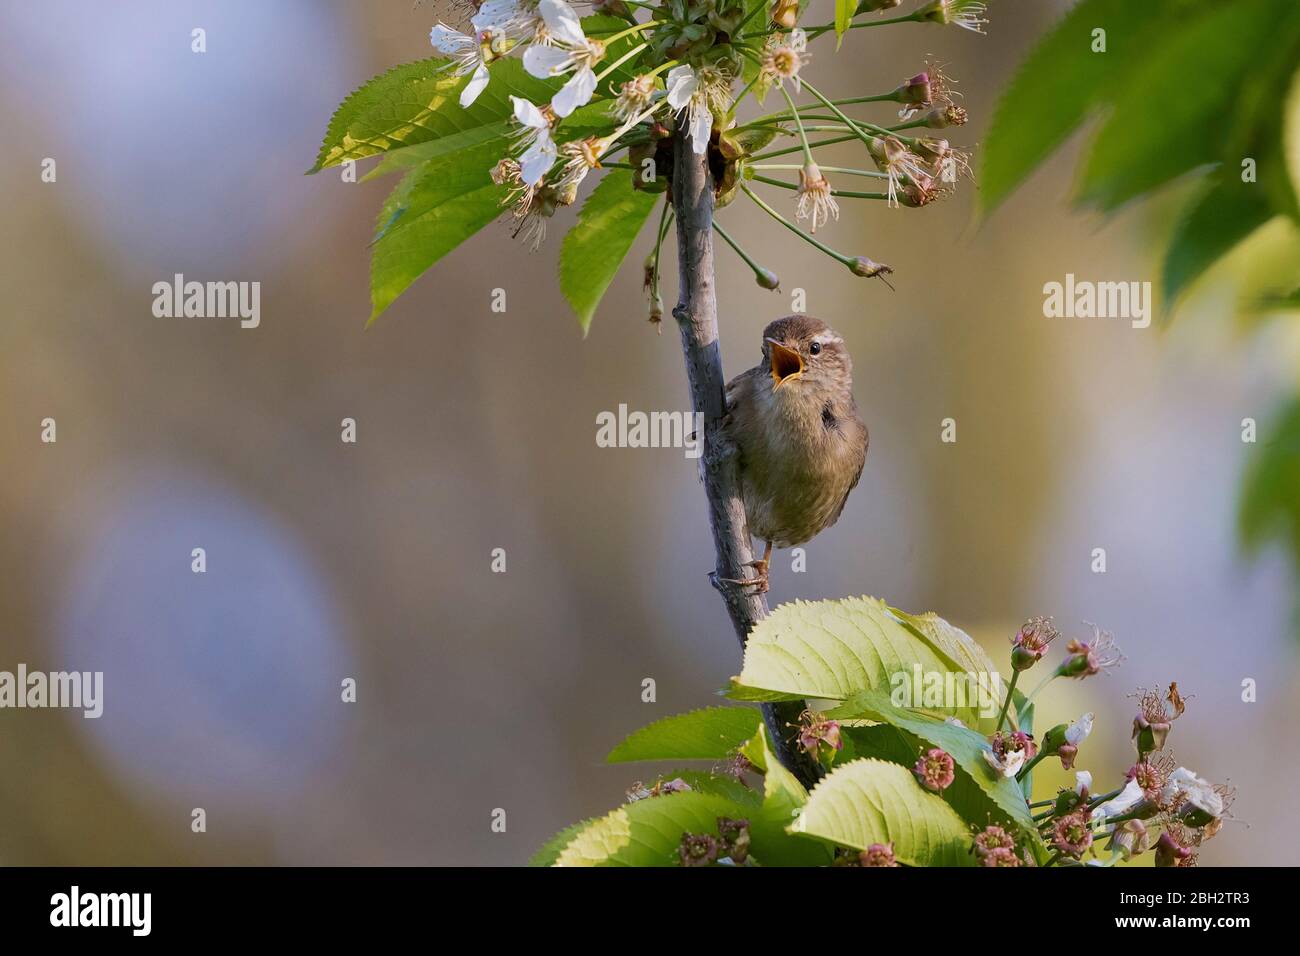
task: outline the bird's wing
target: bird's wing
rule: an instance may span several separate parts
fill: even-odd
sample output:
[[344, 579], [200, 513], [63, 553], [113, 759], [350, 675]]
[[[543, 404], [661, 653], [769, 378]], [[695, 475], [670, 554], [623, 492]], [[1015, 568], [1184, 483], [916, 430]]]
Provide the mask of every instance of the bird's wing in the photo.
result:
[[848, 489], [845, 493], [828, 525], [832, 525], [837, 522], [847, 502], [848, 497], [858, 484], [864, 469], [869, 442], [869, 434], [865, 424], [859, 421], [863, 431], [861, 450], [856, 472]]

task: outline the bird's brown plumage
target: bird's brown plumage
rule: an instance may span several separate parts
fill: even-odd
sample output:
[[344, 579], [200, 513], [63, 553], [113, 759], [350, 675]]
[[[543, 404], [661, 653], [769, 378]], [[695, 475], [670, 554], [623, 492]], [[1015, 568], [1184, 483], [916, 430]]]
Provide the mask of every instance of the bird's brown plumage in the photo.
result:
[[[738, 448], [742, 485], [750, 533], [780, 548], [805, 543], [838, 519], [849, 494], [860, 478], [868, 447], [868, 431], [857, 411], [852, 392], [851, 361], [841, 337], [819, 319], [797, 314], [773, 321], [765, 330], [761, 364], [733, 379], [727, 387], [727, 431]], [[790, 375], [793, 359], [779, 349], [781, 345], [798, 355], [802, 370]], [[783, 376], [777, 387], [771, 340], [777, 342], [777, 369]]]

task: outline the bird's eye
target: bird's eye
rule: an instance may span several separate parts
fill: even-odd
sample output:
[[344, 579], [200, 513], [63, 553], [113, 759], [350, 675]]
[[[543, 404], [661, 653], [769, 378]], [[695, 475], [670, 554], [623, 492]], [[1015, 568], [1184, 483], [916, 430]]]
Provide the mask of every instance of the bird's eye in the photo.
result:
[[810, 354], [815, 356], [821, 352], [821, 343], [815, 341], [810, 344]]

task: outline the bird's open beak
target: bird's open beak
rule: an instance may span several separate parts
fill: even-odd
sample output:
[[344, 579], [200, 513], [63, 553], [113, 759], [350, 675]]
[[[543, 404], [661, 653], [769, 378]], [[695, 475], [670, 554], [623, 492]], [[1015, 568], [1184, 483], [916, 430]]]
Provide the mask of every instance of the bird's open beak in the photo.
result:
[[774, 381], [773, 390], [779, 388], [784, 382], [799, 377], [804, 369], [804, 363], [799, 353], [789, 348], [772, 338], [767, 338], [770, 348], [771, 373]]

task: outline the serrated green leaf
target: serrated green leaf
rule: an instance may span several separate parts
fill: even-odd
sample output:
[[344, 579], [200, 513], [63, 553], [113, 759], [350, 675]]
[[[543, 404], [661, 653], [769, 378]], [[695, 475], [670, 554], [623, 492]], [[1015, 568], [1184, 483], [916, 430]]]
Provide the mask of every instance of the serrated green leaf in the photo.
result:
[[856, 760], [838, 768], [816, 785], [799, 817], [791, 824], [791, 832], [802, 833], [862, 851], [874, 844], [892, 845], [896, 861], [913, 866], [973, 866], [972, 839], [966, 824], [943, 799], [922, 789], [908, 769], [893, 763], [869, 758]]
[[527, 865], [531, 867], [549, 867], [554, 865], [562, 851], [580, 833], [588, 827], [598, 822], [599, 818], [593, 818], [572, 825], [562, 830], [546, 842], [530, 859]]
[[1163, 292], [1167, 306], [1171, 306], [1201, 274], [1252, 232], [1273, 217], [1266, 192], [1258, 183], [1243, 183], [1238, 176], [1221, 177], [1190, 206], [1174, 230], [1166, 255], [1163, 270]]
[[653, 867], [677, 865], [677, 851], [684, 833], [716, 833], [718, 817], [741, 818], [745, 817], [745, 808], [719, 796], [692, 791], [645, 799], [620, 807], [583, 828], [567, 843], [556, 859], [554, 866], [624, 866]]
[[757, 709], [745, 707], [710, 707], [662, 719], [634, 732], [611, 751], [606, 759], [611, 763], [654, 760], [705, 759], [720, 760], [735, 752], [742, 744], [751, 739], [762, 722], [762, 715]]
[[502, 140], [493, 139], [434, 159], [408, 173], [385, 203], [378, 220], [376, 237], [372, 249], [371, 278], [372, 322], [429, 267], [499, 215], [506, 189], [493, 183], [489, 172], [502, 153]]
[[1142, 62], [1113, 97], [1113, 109], [1097, 135], [1082, 168], [1076, 200], [1109, 212], [1197, 167], [1218, 162], [1222, 142], [1232, 128], [1234, 106], [1242, 80], [1258, 61], [1258, 50], [1268, 45], [1278, 19], [1286, 13], [1292, 0], [1238, 0], [1186, 21], [1174, 19], [1165, 24], [1170, 36], [1145, 51]]
[[508, 144], [509, 125], [504, 119], [466, 130], [388, 152], [361, 180], [368, 181], [395, 172], [413, 169], [433, 160], [489, 141], [497, 143], [503, 154]]
[[963, 794], [945, 791], [943, 795], [973, 825], [984, 826], [989, 820], [1010, 826], [1032, 839], [1036, 833], [1036, 828], [1021, 791], [1014, 779], [994, 775], [981, 753], [988, 748], [986, 737], [972, 730], [895, 707], [887, 695], [874, 691], [863, 691], [827, 714], [834, 719], [864, 718], [888, 724], [919, 738], [929, 747], [938, 747], [951, 755], [960, 773], [975, 786], [964, 795], [968, 798], [960, 803], [953, 799]]
[[517, 59], [501, 59], [491, 65], [489, 84], [469, 108], [461, 108], [458, 98], [467, 78], [450, 76], [445, 59], [431, 58], [399, 66], [369, 81], [342, 102], [330, 122], [312, 173], [351, 160], [356, 160], [504, 121], [512, 112], [510, 94], [545, 103], [560, 83], [535, 79], [526, 73]]
[[[978, 200], [983, 214], [993, 210], [1115, 90], [1123, 87], [1151, 48], [1152, 38], [1162, 35], [1176, 21], [1174, 11], [1182, 6], [1181, 20], [1209, 7], [1207, 3], [1194, 10], [1181, 0], [1084, 0], [1073, 7], [1029, 53], [999, 101], [982, 148]], [[1093, 53], [1094, 29], [1106, 32], [1107, 52]]]
[[[996, 672], [986, 654], [966, 635], [934, 616], [914, 617], [888, 607], [884, 602], [866, 597], [814, 602], [797, 601], [779, 606], [753, 629], [748, 640], [741, 674], [733, 680], [733, 689], [729, 696], [803, 698], [846, 700], [859, 691], [874, 689], [888, 692], [893, 680], [912, 682], [915, 666], [923, 673], [969, 673], [990, 675]], [[997, 717], [982, 716], [979, 699], [957, 706], [926, 709], [936, 717], [955, 716], [968, 726], [991, 732]]]
[[655, 194], [633, 189], [630, 170], [613, 170], [605, 176], [584, 203], [576, 223], [565, 236], [561, 247], [559, 273], [561, 290], [577, 315], [584, 334], [588, 331], [596, 309], [659, 197]]

